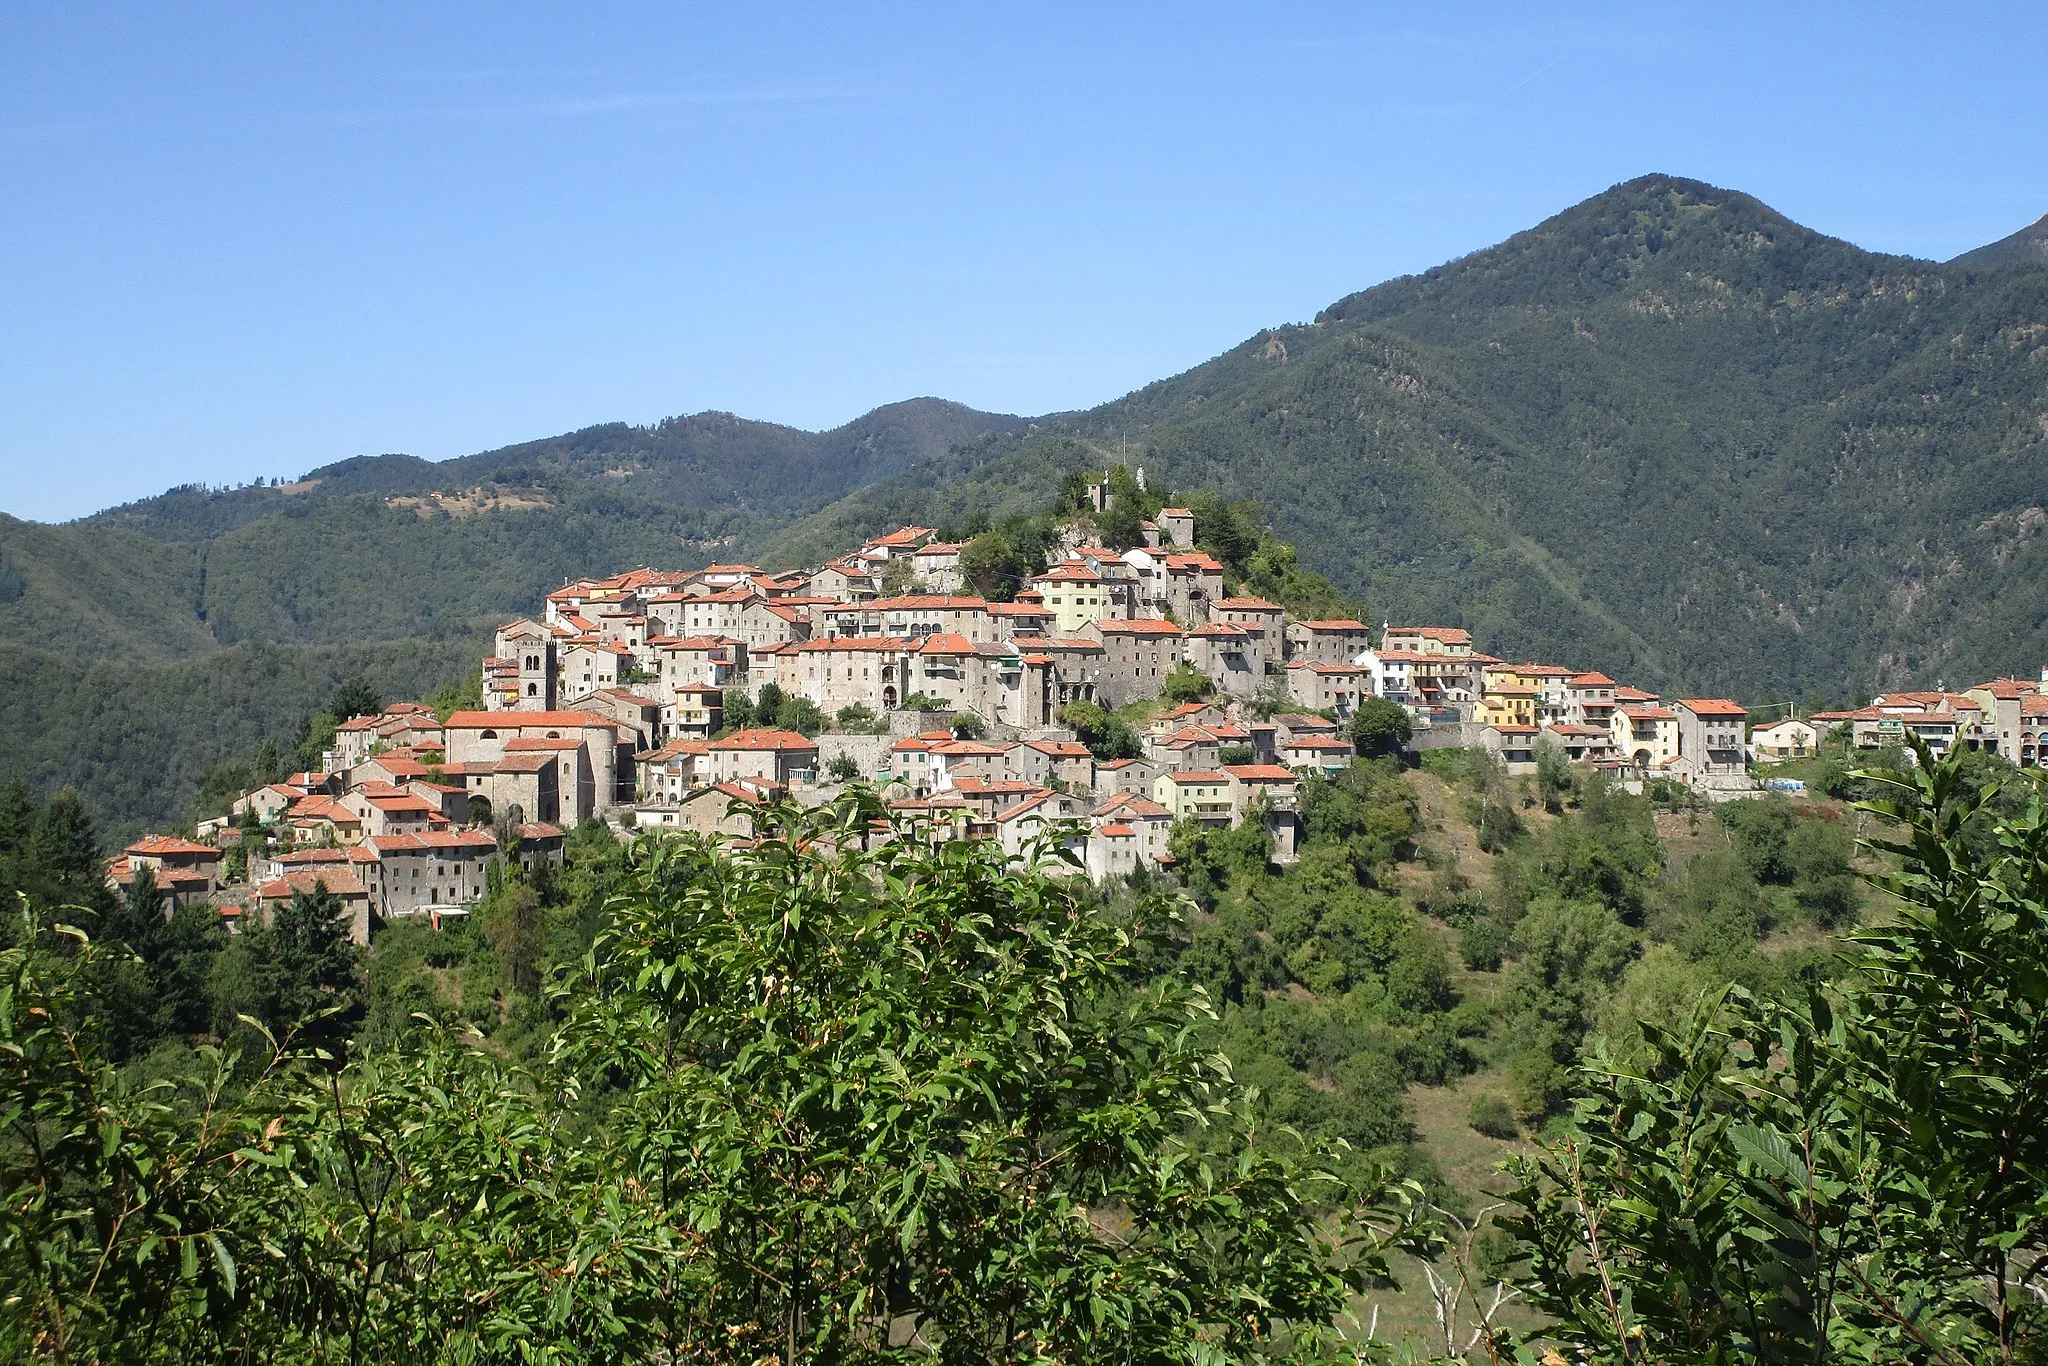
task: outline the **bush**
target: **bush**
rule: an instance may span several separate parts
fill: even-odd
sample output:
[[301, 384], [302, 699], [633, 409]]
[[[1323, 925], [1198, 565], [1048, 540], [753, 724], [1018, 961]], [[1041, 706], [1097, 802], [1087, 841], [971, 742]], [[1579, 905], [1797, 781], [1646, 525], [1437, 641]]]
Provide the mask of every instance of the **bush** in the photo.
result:
[[1484, 1093], [1474, 1098], [1468, 1116], [1469, 1127], [1482, 1135], [1504, 1141], [1514, 1140], [1520, 1136], [1520, 1126], [1513, 1108], [1500, 1096], [1490, 1093]]
[[1413, 720], [1404, 708], [1384, 698], [1372, 697], [1364, 700], [1351, 718], [1350, 737], [1364, 756], [1371, 757], [1387, 757], [1398, 753], [1412, 740]]
[[1570, 1093], [1571, 1075], [1548, 1051], [1538, 1048], [1517, 1055], [1510, 1064], [1510, 1079], [1512, 1091], [1512, 1110], [1521, 1123], [1534, 1127], [1562, 1106]]
[[1169, 707], [1207, 700], [1214, 692], [1214, 683], [1204, 674], [1184, 664], [1172, 672], [1163, 682], [1159, 695], [1160, 700]]
[[859, 732], [874, 732], [879, 724], [879, 719], [874, 711], [864, 704], [854, 704], [838, 710], [835, 718], [838, 725], [843, 730]]
[[1495, 972], [1500, 970], [1509, 933], [1498, 922], [1487, 919], [1476, 919], [1466, 924], [1459, 934], [1459, 949], [1461, 958], [1466, 967], [1472, 971]]
[[964, 712], [956, 712], [949, 717], [947, 725], [957, 739], [980, 740], [986, 735], [986, 727], [981, 718], [972, 713]]
[[834, 757], [827, 769], [829, 776], [837, 781], [844, 782], [852, 781], [860, 777], [858, 766], [849, 753], [842, 752]]

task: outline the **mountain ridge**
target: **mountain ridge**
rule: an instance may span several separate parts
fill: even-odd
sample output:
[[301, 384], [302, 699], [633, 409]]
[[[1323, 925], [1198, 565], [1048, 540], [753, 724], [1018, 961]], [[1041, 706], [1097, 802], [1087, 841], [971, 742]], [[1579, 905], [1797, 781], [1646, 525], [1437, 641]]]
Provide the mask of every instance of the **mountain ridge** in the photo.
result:
[[2006, 237], [1954, 257], [1946, 264], [1967, 269], [1994, 270], [2016, 265], [2048, 265], [2048, 213]]

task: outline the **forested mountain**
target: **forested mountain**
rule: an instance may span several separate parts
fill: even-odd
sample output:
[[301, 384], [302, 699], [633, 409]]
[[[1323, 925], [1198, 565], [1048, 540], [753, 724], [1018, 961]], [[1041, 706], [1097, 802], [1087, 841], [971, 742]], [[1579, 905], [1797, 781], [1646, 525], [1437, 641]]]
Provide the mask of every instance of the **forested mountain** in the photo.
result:
[[2048, 648], [2048, 269], [2021, 264], [1993, 270], [1876, 255], [1800, 227], [1747, 196], [1664, 175], [1623, 184], [1493, 248], [1337, 301], [1310, 324], [1266, 331], [1208, 363], [1091, 411], [980, 442], [856, 494], [778, 538], [780, 552], [798, 558], [900, 518], [957, 523], [973, 508], [1019, 508], [1044, 498], [1065, 466], [1111, 457], [1124, 440], [1155, 482], [1228, 491], [1261, 502], [1306, 563], [1366, 599], [1375, 615], [1468, 625], [1497, 652], [1580, 663], [1653, 686], [1742, 695], [1845, 695], [1863, 688], [2038, 669]]
[[[825, 434], [706, 413], [640, 428], [616, 423], [447, 462], [368, 456], [319, 469], [284, 487], [184, 488], [59, 528], [0, 519], [0, 643], [18, 677], [78, 680], [92, 660], [113, 659], [134, 707], [193, 677], [163, 670], [231, 648], [395, 644], [362, 666], [470, 656], [492, 618], [524, 610], [564, 579], [648, 562], [680, 568], [718, 557], [813, 563], [903, 519], [962, 528], [974, 513], [1037, 510], [1070, 471], [1128, 454], [1155, 483], [1255, 499], [1304, 561], [1382, 616], [1467, 625], [1494, 651], [1595, 667], [1651, 687], [1740, 695], [1839, 699], [1873, 688], [2038, 670], [2048, 648], [2048, 268], [2028, 247], [2041, 225], [1946, 264], [1869, 253], [1805, 229], [1745, 195], [1669, 176], [1647, 176], [1599, 195], [1491, 249], [1338, 300], [1310, 323], [1267, 330], [1209, 362], [1091, 410], [1026, 422], [927, 398], [893, 405]], [[85, 776], [78, 760], [44, 735], [96, 732], [76, 690], [42, 686], [0, 720], [0, 758], [47, 788]], [[236, 726], [130, 749], [135, 768], [185, 774], [260, 737]], [[158, 800], [105, 811], [119, 827], [180, 809], [176, 784]], [[383, 673], [383, 686], [403, 691], [411, 673]]]

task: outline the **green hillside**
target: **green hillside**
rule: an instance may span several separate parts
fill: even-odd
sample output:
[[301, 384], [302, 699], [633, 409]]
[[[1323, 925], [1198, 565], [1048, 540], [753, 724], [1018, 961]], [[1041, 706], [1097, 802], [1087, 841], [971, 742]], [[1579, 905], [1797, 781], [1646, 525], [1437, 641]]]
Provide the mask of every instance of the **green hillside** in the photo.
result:
[[1615, 188], [1489, 250], [1340, 300], [1310, 324], [1266, 331], [1210, 362], [1097, 409], [970, 445], [895, 480], [883, 480], [779, 535], [772, 550], [796, 558], [905, 517], [957, 525], [973, 508], [1018, 508], [1046, 498], [1064, 467], [1109, 458], [1126, 436], [1152, 480], [1255, 498], [1304, 558], [1383, 616], [1467, 625], [1501, 652], [1576, 662], [1657, 686], [1743, 695], [1841, 695], [1869, 687], [2037, 669], [2048, 656], [2048, 444], [2048, 268], [1979, 271], [1869, 253], [1802, 228], [1745, 195], [1655, 175]]

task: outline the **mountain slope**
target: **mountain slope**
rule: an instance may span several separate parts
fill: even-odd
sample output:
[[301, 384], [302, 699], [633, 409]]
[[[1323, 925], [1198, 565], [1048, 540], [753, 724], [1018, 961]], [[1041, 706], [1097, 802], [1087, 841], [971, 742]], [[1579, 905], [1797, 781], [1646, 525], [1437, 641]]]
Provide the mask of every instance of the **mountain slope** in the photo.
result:
[[436, 463], [405, 455], [361, 456], [313, 470], [289, 486], [215, 490], [191, 486], [101, 512], [74, 525], [117, 526], [166, 540], [206, 540], [265, 517], [357, 493], [393, 497], [455, 492], [493, 484], [518, 488], [593, 482], [664, 505], [689, 508], [759, 508], [779, 519], [812, 510], [866, 483], [895, 474], [910, 462], [991, 432], [1020, 430], [1026, 420], [981, 412], [942, 399], [920, 398], [883, 406], [839, 428], [816, 433], [716, 412], [669, 418], [646, 428], [617, 422]]
[[2028, 226], [2004, 238], [1953, 258], [1949, 265], [1974, 270], [1993, 270], [2013, 265], [2048, 265], [2048, 215], [2044, 215]]
[[782, 534], [775, 546], [796, 555], [905, 517], [958, 523], [973, 507], [1017, 507], [1048, 496], [1064, 467], [1108, 460], [1127, 431], [1152, 478], [1256, 498], [1308, 562], [1388, 616], [1467, 624], [1502, 651], [1584, 663], [1665, 688], [1784, 696], [2035, 669], [2048, 654], [2048, 544], [2039, 535], [2048, 486], [2048, 271], [1970, 272], [1866, 252], [1798, 226], [1749, 197], [1676, 177], [1649, 176], [1615, 188], [1487, 251], [1344, 298], [1307, 325], [1274, 329], [1191, 371], [1026, 435], [998, 437], [856, 494]]

